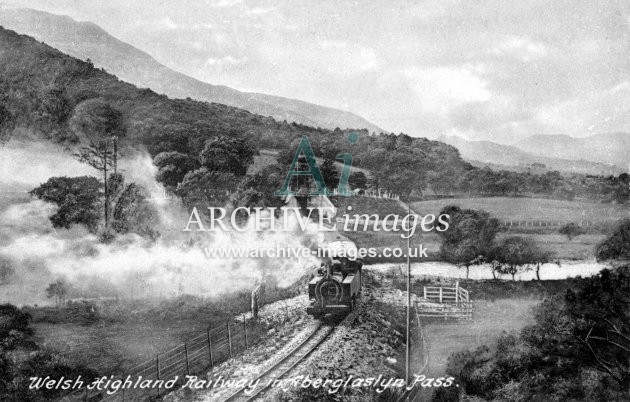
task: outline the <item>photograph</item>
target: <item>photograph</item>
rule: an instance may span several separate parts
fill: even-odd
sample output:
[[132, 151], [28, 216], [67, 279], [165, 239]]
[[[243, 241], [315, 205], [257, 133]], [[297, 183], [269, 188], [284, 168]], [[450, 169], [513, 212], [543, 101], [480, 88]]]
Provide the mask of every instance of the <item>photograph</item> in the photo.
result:
[[630, 401], [630, 2], [574, 0], [135, 0], [0, 0], [0, 402], [423, 402]]

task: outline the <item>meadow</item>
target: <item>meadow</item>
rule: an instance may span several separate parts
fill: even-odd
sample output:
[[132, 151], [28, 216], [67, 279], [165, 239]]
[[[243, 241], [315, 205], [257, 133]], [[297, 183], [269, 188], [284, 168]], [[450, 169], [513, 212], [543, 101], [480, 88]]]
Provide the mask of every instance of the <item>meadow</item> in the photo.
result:
[[[594, 258], [594, 251], [597, 245], [606, 237], [602, 233], [587, 233], [570, 240], [565, 236], [558, 234], [557, 230], [537, 231], [525, 231], [507, 230], [497, 234], [497, 240], [510, 236], [517, 236], [532, 237], [545, 249], [553, 251], [555, 259], [566, 260], [586, 260]], [[403, 249], [407, 248], [407, 240], [400, 237], [400, 233], [365, 231], [350, 231], [343, 234], [361, 247], [375, 247], [380, 253], [385, 248], [399, 247]], [[411, 248], [421, 244], [428, 249], [427, 254], [429, 258], [414, 258], [411, 262], [432, 261], [440, 260], [439, 253], [441, 238], [437, 233], [416, 233], [410, 240]], [[395, 262], [405, 262], [406, 258], [392, 258], [377, 257], [373, 258], [365, 258], [363, 262], [370, 263]]]
[[422, 214], [432, 213], [437, 214], [445, 205], [456, 205], [462, 208], [484, 210], [501, 221], [555, 221], [572, 222], [589, 221], [599, 224], [630, 217], [630, 210], [627, 206], [581, 201], [572, 201], [536, 198], [504, 197], [488, 197], [484, 198], [450, 198], [413, 202], [410, 207], [417, 213]]
[[[630, 209], [624, 206], [578, 201], [569, 201], [533, 198], [489, 197], [487, 198], [449, 198], [414, 202], [410, 204], [414, 212], [421, 215], [430, 214], [438, 215], [442, 208], [448, 205], [455, 205], [465, 208], [487, 211], [501, 222], [510, 221], [522, 221], [535, 222], [540, 221], [573, 222], [590, 221], [594, 225], [587, 228], [587, 233], [576, 237], [570, 240], [565, 236], [558, 233], [559, 226], [536, 227], [528, 226], [503, 227], [501, 232], [497, 236], [497, 240], [510, 236], [532, 237], [544, 248], [553, 252], [556, 259], [565, 260], [585, 260], [594, 258], [594, 250], [618, 220], [630, 217]], [[374, 247], [381, 251], [387, 247], [406, 247], [407, 241], [401, 238], [399, 233], [366, 231], [343, 233], [362, 247]], [[362, 213], [400, 213], [405, 209], [395, 202], [386, 203], [382, 201], [360, 202], [352, 197], [344, 202], [352, 206], [354, 202], [360, 203]], [[411, 240], [411, 246], [421, 244], [428, 248], [428, 261], [439, 260], [440, 236], [433, 232], [428, 233], [416, 233]], [[403, 262], [405, 258], [388, 258], [379, 257], [366, 259], [366, 263], [393, 262]]]

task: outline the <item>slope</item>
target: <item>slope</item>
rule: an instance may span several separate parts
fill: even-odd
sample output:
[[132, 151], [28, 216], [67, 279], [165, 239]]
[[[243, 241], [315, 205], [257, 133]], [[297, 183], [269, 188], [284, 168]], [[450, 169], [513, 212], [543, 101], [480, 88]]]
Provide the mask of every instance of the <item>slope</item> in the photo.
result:
[[476, 161], [483, 163], [508, 167], [526, 168], [534, 164], [544, 164], [546, 169], [575, 173], [608, 175], [613, 174], [619, 174], [623, 169], [610, 163], [598, 163], [585, 160], [578, 160], [566, 159], [542, 156], [537, 154], [526, 152], [514, 146], [499, 144], [489, 141], [469, 141], [457, 136], [441, 136], [437, 140], [455, 146], [460, 152], [463, 158], [471, 162]]
[[356, 114], [298, 100], [256, 93], [246, 93], [224, 86], [205, 83], [170, 69], [158, 62], [146, 53], [113, 37], [97, 25], [89, 22], [78, 22], [69, 17], [57, 15], [29, 9], [0, 8], [0, 25], [17, 32], [31, 36], [52, 46], [67, 54], [83, 60], [90, 59], [95, 66], [103, 68], [123, 80], [145, 88], [177, 98], [190, 98], [238, 107], [263, 116], [270, 116], [279, 121], [295, 122], [311, 126], [332, 129], [336, 127], [345, 128], [366, 129], [370, 132], [379, 133], [385, 131]]
[[552, 158], [579, 159], [587, 160], [593, 162], [614, 164], [622, 168], [627, 168], [630, 161], [628, 156], [630, 149], [630, 133], [617, 132], [615, 133], [603, 133], [581, 138], [577, 138], [566, 135], [536, 135], [528, 137], [514, 144], [518, 149], [526, 152], [539, 154], [539, 155]]

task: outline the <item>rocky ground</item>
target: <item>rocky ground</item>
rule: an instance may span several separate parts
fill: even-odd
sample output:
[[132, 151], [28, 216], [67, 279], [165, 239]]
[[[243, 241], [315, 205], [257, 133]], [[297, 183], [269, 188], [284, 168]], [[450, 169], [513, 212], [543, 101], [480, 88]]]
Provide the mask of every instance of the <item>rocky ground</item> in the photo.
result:
[[[204, 376], [198, 376], [202, 380], [216, 380], [220, 378], [236, 380], [252, 380], [274, 364], [307, 337], [316, 328], [316, 323], [311, 317], [306, 315], [305, 311], [308, 301], [307, 295], [301, 295], [296, 297], [279, 301], [262, 307], [259, 312], [259, 321], [270, 328], [265, 339], [245, 352], [218, 365]], [[198, 401], [218, 401], [224, 399], [238, 388], [234, 387], [218, 387], [201, 390], [181, 389], [166, 396], [164, 400], [169, 402]]]
[[[393, 386], [393, 379], [403, 378], [404, 358], [404, 344], [406, 293], [393, 288], [384, 273], [367, 271], [360, 303], [336, 328], [332, 335], [303, 363], [291, 373], [289, 377], [306, 376], [312, 379], [329, 379], [338, 381], [319, 387], [310, 386], [305, 388], [299, 385], [283, 390], [278, 388], [265, 394], [265, 399], [270, 401], [321, 400], [367, 401], [372, 400], [390, 400], [401, 390]], [[305, 313], [308, 300], [306, 294], [264, 306], [260, 312], [260, 320], [271, 328], [265, 340], [246, 352], [215, 367], [213, 371], [199, 379], [214, 379], [223, 378], [252, 380], [284, 356], [315, 330], [317, 323]], [[170, 402], [189, 401], [219, 401], [231, 394], [236, 387], [196, 390], [182, 389], [167, 396], [165, 400]], [[381, 375], [378, 385], [372, 387], [352, 381], [372, 378], [374, 382]], [[412, 301], [427, 303], [414, 295]], [[338, 383], [342, 380], [350, 380], [345, 387]], [[389, 387], [381, 386], [389, 382]]]

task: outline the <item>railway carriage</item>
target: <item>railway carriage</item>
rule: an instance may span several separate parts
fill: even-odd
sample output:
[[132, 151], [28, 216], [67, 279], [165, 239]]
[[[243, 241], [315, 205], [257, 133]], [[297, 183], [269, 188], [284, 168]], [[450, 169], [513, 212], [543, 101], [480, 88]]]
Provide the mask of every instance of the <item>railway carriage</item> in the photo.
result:
[[309, 283], [309, 297], [311, 304], [307, 309], [307, 313], [317, 318], [331, 314], [335, 315], [346, 313], [354, 309], [361, 290], [362, 262], [357, 257], [357, 249], [355, 243], [348, 241], [338, 241], [329, 244], [327, 248], [330, 261], [322, 266], [314, 277]]

